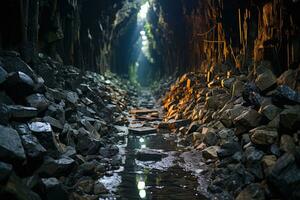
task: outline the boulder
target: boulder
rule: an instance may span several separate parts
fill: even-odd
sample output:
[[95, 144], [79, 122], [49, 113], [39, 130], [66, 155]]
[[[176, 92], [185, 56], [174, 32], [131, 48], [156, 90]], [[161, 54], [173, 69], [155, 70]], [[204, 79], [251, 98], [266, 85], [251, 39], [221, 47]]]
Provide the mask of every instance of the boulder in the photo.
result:
[[235, 200], [264, 200], [266, 199], [264, 190], [262, 186], [260, 184], [256, 183], [252, 183], [244, 188], [238, 195]]
[[290, 153], [294, 153], [296, 149], [296, 147], [293, 137], [289, 135], [284, 134], [284, 135], [281, 136], [280, 141], [280, 149], [285, 152]]
[[203, 136], [204, 134], [204, 138], [203, 142], [208, 146], [213, 146], [218, 144], [219, 140], [219, 138], [216, 132], [214, 131], [210, 131], [205, 134], [202, 133]]
[[108, 192], [107, 191], [107, 190], [103, 183], [102, 183], [98, 181], [96, 182], [95, 182], [94, 186], [93, 193], [97, 195], [104, 193]]
[[[34, 93], [34, 87], [35, 85], [33, 80], [26, 74], [22, 72], [15, 72], [9, 74], [6, 81], [2, 84], [4, 84], [4, 88], [7, 94], [17, 103], [22, 103], [25, 97]], [[16, 89], [17, 87], [17, 91]]]
[[300, 185], [300, 169], [298, 165], [297, 165], [295, 161], [295, 157], [291, 154], [289, 153], [285, 153], [284, 155], [279, 158], [273, 167], [271, 172], [268, 176], [267, 179], [270, 184], [284, 197], [288, 199], [299, 199], [300, 197], [299, 191]]
[[247, 131], [251, 129], [252, 128], [259, 126], [259, 125], [261, 121], [261, 115], [255, 110], [250, 108], [242, 112], [240, 116], [236, 117], [234, 120], [234, 122], [237, 128], [236, 134], [238, 134], [238, 135]]
[[299, 93], [290, 88], [290, 87], [286, 85], [282, 85], [278, 87], [272, 95], [272, 100], [275, 105], [280, 105], [278, 106], [287, 105], [296, 104], [300, 104], [300, 97]]
[[277, 80], [277, 84], [280, 85], [286, 85], [293, 89], [295, 89], [297, 80], [297, 75], [299, 71], [300, 70], [296, 70], [290, 69], [281, 74], [279, 78]]
[[158, 150], [150, 149], [140, 149], [142, 150], [138, 150], [136, 154], [136, 159], [142, 161], [159, 161], [163, 159], [161, 158], [167, 157], [167, 154], [164, 153]]
[[269, 174], [272, 170], [272, 169], [275, 164], [277, 160], [277, 157], [274, 155], [266, 155], [264, 156], [263, 156], [262, 160], [261, 160], [264, 171], [265, 176], [266, 175], [270, 175]]
[[5, 82], [6, 79], [8, 74], [5, 69], [3, 69], [0, 65], [0, 83], [1, 85], [4, 81]]
[[77, 138], [76, 149], [77, 152], [83, 155], [90, 155], [97, 154], [101, 146], [103, 146], [103, 142], [102, 144], [101, 140], [95, 139], [91, 137], [89, 132], [82, 128], [80, 128], [79, 131]]
[[300, 106], [298, 105], [296, 106], [289, 106], [281, 112], [279, 116], [280, 118], [280, 125], [288, 130], [292, 130], [295, 129], [295, 130], [299, 129], [300, 125]]
[[256, 128], [251, 130], [250, 133], [250, 138], [253, 143], [259, 145], [269, 145], [273, 144], [277, 141], [278, 137], [278, 133], [276, 129], [270, 128], [263, 126]]
[[5, 163], [0, 161], [0, 183], [2, 183], [8, 180], [9, 177], [12, 172], [12, 168], [13, 169], [11, 164]]
[[219, 151], [220, 147], [218, 146], [211, 146], [207, 148], [203, 150], [202, 149], [202, 154], [203, 158], [208, 159], [214, 159], [218, 158], [217, 152]]
[[259, 89], [258, 89], [254, 83], [250, 82], [249, 82], [245, 84], [244, 89], [242, 92], [243, 99], [245, 100], [248, 105], [252, 105], [256, 107], [258, 107], [262, 104], [263, 98], [261, 97]]
[[45, 116], [44, 118], [43, 116], [43, 121], [44, 121], [50, 124], [53, 129], [56, 130], [60, 131], [63, 130], [64, 127], [62, 123], [58, 120], [50, 116]]
[[16, 105], [9, 105], [11, 106], [7, 106], [11, 115], [11, 118], [14, 120], [21, 120], [33, 118], [37, 116], [38, 112], [39, 111], [35, 108], [31, 107], [27, 107]]
[[54, 178], [44, 178], [41, 180], [43, 189], [42, 192], [43, 192], [41, 196], [46, 200], [67, 200], [69, 199], [67, 191], [63, 188], [62, 184], [60, 183], [58, 179]]
[[26, 96], [26, 100], [27, 104], [31, 107], [37, 108], [39, 112], [45, 111], [48, 107], [49, 106], [49, 102], [43, 94], [40, 94], [36, 93], [38, 94], [33, 94], [27, 97]]
[[241, 147], [239, 143], [237, 142], [228, 142], [223, 144], [222, 144], [220, 148], [217, 152], [218, 157], [221, 158], [222, 158], [234, 155], [236, 153], [241, 151]]
[[39, 161], [43, 159], [43, 155], [46, 153], [46, 149], [41, 145], [36, 137], [30, 134], [24, 134], [26, 135], [21, 135], [21, 138], [23, 146], [25, 150], [27, 159], [29, 160], [29, 162], [35, 161]]
[[1, 160], [10, 162], [23, 161], [26, 159], [25, 153], [23, 148], [21, 140], [18, 134], [14, 129], [0, 125], [0, 158]]
[[276, 85], [277, 81], [277, 77], [275, 76], [271, 70], [265, 70], [264, 72], [258, 75], [255, 81], [256, 86], [260, 89], [260, 91], [264, 92], [269, 89], [273, 86]]
[[46, 157], [43, 164], [42, 165], [39, 170], [39, 173], [41, 177], [56, 177], [65, 176], [69, 174], [72, 170], [75, 165], [75, 161], [71, 158], [67, 157], [63, 157], [58, 159], [54, 159], [50, 157]]
[[263, 115], [269, 120], [271, 121], [272, 120], [281, 112], [281, 109], [276, 106], [272, 104], [268, 104], [270, 105], [263, 106], [260, 108], [259, 113]]

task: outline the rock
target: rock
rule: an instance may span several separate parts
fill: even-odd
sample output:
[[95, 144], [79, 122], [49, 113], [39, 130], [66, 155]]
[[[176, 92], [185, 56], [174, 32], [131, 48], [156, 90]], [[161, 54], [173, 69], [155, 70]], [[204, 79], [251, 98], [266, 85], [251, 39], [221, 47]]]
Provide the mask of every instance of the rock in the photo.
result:
[[219, 158], [223, 158], [226, 157], [231, 156], [240, 151], [241, 151], [241, 148], [238, 142], [228, 142], [223, 144], [222, 144], [220, 148], [217, 152], [217, 154]]
[[101, 155], [106, 158], [109, 158], [118, 154], [119, 153], [119, 149], [118, 146], [114, 145], [108, 145], [108, 146], [100, 148], [100, 152], [99, 150], [100, 155]]
[[300, 182], [300, 170], [299, 166], [295, 163], [295, 158], [292, 154], [286, 153], [278, 159], [271, 172], [268, 176], [267, 178], [270, 184], [284, 197], [288, 199], [298, 199], [300, 198], [299, 194]]
[[235, 81], [235, 78], [233, 77], [229, 78], [227, 78], [223, 80], [222, 81], [223, 88], [224, 87], [228, 89], [232, 89], [233, 85]]
[[202, 133], [197, 132], [193, 132], [192, 134], [193, 138], [193, 142], [199, 141], [200, 143], [203, 142], [204, 136]]
[[245, 111], [246, 108], [239, 104], [238, 105], [234, 105], [233, 108], [225, 110], [221, 115], [220, 117], [220, 121], [228, 128], [229, 128], [233, 125], [233, 121], [236, 117], [240, 116], [243, 111]]
[[49, 103], [45, 96], [41, 94], [33, 94], [31, 95], [27, 97], [26, 96], [26, 101], [29, 106], [32, 107], [37, 108], [39, 112], [43, 112], [44, 111], [48, 108], [49, 104]]
[[270, 104], [265, 106], [264, 106], [260, 108], [259, 113], [263, 115], [269, 120], [271, 121], [272, 120], [281, 112], [281, 109], [272, 104]]
[[156, 128], [146, 127], [142, 127], [138, 128], [130, 128], [128, 129], [129, 133], [134, 134], [140, 135], [144, 135], [148, 134], [157, 133], [157, 129]]
[[255, 147], [251, 146], [247, 148], [246, 148], [244, 153], [246, 160], [246, 169], [258, 179], [263, 179], [263, 170], [261, 164], [261, 159], [263, 158], [264, 154], [265, 153], [261, 151], [256, 149]]
[[97, 154], [99, 150], [100, 147], [104, 145], [102, 143], [100, 140], [94, 139], [91, 137], [89, 132], [82, 128], [78, 130], [80, 131], [79, 132], [77, 137], [76, 150], [77, 152], [83, 155], [88, 155]]
[[22, 143], [25, 150], [27, 159], [29, 159], [29, 162], [35, 161], [39, 161], [43, 159], [44, 154], [46, 153], [46, 149], [39, 143], [37, 138], [34, 136], [30, 134], [26, 134], [21, 136]]
[[170, 120], [168, 121], [169, 125], [170, 130], [171, 129], [174, 129], [189, 125], [191, 122], [191, 120], [187, 119], [182, 119], [180, 120]]
[[84, 177], [80, 179], [76, 184], [77, 190], [81, 191], [85, 193], [90, 194], [93, 192], [94, 187], [94, 183], [93, 179], [92, 179], [89, 177]]
[[39, 173], [41, 177], [54, 177], [65, 176], [69, 174], [72, 170], [75, 165], [75, 161], [71, 158], [67, 157], [64, 157], [57, 159], [56, 160], [50, 157], [46, 157], [44, 162], [40, 169], [39, 168]]
[[205, 134], [201, 133], [204, 135], [204, 138], [203, 142], [208, 146], [214, 146], [218, 144], [219, 140], [219, 138], [217, 134], [215, 133], [217, 132], [210, 131]]
[[260, 90], [261, 91], [263, 92], [269, 89], [277, 83], [277, 78], [273, 73], [271, 70], [265, 70], [263, 73], [259, 74], [255, 81], [255, 83]]
[[273, 144], [277, 141], [278, 137], [278, 133], [276, 129], [270, 128], [264, 127], [266, 126], [262, 126], [251, 130], [250, 133], [250, 138], [253, 143], [259, 145], [269, 145]]
[[235, 200], [266, 200], [265, 195], [263, 187], [259, 184], [258, 183], [254, 183], [245, 187], [238, 195]]
[[277, 84], [280, 85], [286, 85], [293, 89], [295, 89], [297, 77], [297, 70], [290, 69], [288, 70], [281, 74], [281, 75], [277, 80]]
[[296, 104], [300, 104], [300, 97], [299, 93], [296, 92], [286, 85], [282, 85], [278, 87], [272, 95], [272, 100], [275, 105], [280, 105], [278, 106], [287, 105]]
[[[4, 88], [6, 92], [15, 102], [20, 103], [24, 100], [24, 98], [33, 93], [34, 93], [34, 87], [35, 85], [33, 80], [26, 74], [22, 72], [16, 72], [9, 74], [6, 81], [2, 84], [4, 84]], [[15, 89], [18, 88], [18, 90]]]
[[1, 186], [0, 195], [2, 197], [6, 199], [10, 199], [27, 200], [41, 200], [40, 196], [32, 191], [31, 191], [29, 187], [24, 184], [23, 184], [22, 180], [15, 175], [16, 174], [11, 174], [11, 175], [6, 183], [6, 184]]
[[107, 191], [107, 190], [103, 184], [101, 182], [97, 181], [94, 185], [93, 193], [97, 195], [104, 193], [108, 192]]
[[285, 135], [287, 134], [283, 135], [282, 135], [280, 139], [280, 149], [285, 152], [290, 153], [294, 153], [296, 149], [296, 145], [295, 145], [293, 137], [292, 137], [289, 135]]
[[0, 125], [0, 159], [4, 161], [12, 162], [16, 162], [24, 161], [26, 158], [24, 150], [22, 144], [21, 140], [18, 134], [14, 129]]
[[261, 120], [261, 116], [258, 112], [253, 109], [250, 109], [243, 111], [242, 114], [234, 119], [234, 122], [237, 128], [237, 132], [235, 133], [239, 134], [243, 133], [252, 128], [259, 126]]
[[163, 159], [161, 158], [167, 157], [167, 154], [160, 152], [162, 151], [151, 149], [140, 149], [142, 150], [138, 150], [136, 154], [136, 159], [142, 161], [159, 161]]
[[234, 83], [232, 89], [232, 96], [234, 97], [238, 97], [242, 96], [242, 92], [244, 91], [244, 82], [240, 81], [242, 80], [237, 79]]
[[244, 89], [242, 93], [243, 98], [249, 106], [250, 105], [254, 105], [256, 107], [260, 107], [260, 106], [262, 103], [263, 99], [260, 94], [259, 91], [259, 90], [255, 85], [254, 83], [246, 83], [244, 87]]
[[38, 110], [35, 108], [31, 107], [27, 107], [16, 105], [9, 105], [11, 106], [7, 106], [11, 115], [11, 118], [15, 120], [20, 120], [32, 118], [36, 117], [38, 113]]
[[0, 83], [1, 85], [4, 81], [5, 82], [6, 79], [8, 74], [5, 69], [3, 69], [0, 65]]
[[43, 191], [43, 199], [48, 200], [55, 200], [53, 199], [60, 200], [66, 200], [70, 199], [68, 197], [67, 191], [63, 188], [61, 183], [60, 183], [58, 179], [54, 178], [44, 178], [42, 179]]
[[279, 116], [280, 118], [280, 125], [288, 130], [298, 130], [300, 125], [300, 106], [298, 105], [296, 106], [289, 106], [281, 112]]
[[203, 158], [208, 159], [214, 159], [218, 158], [217, 152], [219, 151], [220, 147], [218, 146], [211, 146], [207, 148], [202, 151], [202, 154]]
[[67, 101], [73, 104], [77, 104], [79, 99], [78, 95], [77, 94], [77, 93], [71, 91], [67, 91], [66, 93], [66, 97]]
[[49, 123], [39, 122], [30, 122], [32, 123], [28, 123], [28, 126], [31, 131], [35, 133], [51, 133], [52, 131], [51, 125]]
[[12, 166], [11, 164], [5, 163], [0, 161], [0, 183], [2, 183], [8, 180], [9, 177], [12, 172]]
[[263, 155], [262, 162], [261, 160], [264, 169], [264, 173], [265, 175], [269, 175], [271, 171], [277, 160], [276, 156], [274, 155], [265, 155], [264, 157]]
[[44, 121], [50, 124], [53, 129], [60, 130], [60, 131], [63, 130], [63, 124], [58, 120], [54, 118], [49, 116], [45, 116], [44, 118], [43, 116], [43, 121]]
[[187, 131], [187, 135], [188, 134], [198, 131], [196, 130], [200, 127], [200, 123], [197, 121], [195, 121], [191, 123]]

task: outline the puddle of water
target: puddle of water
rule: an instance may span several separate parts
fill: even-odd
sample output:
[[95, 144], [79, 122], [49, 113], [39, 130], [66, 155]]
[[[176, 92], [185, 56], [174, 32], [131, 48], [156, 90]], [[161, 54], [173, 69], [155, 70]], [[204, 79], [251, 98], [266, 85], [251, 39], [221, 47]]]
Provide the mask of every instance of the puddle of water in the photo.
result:
[[[198, 182], [201, 181], [197, 175], [191, 173], [193, 166], [186, 166], [181, 162], [188, 162], [194, 158], [191, 157], [185, 158], [179, 155], [181, 150], [175, 141], [176, 140], [175, 136], [164, 134], [152, 134], [143, 136], [127, 135], [127, 137], [124, 144], [119, 146], [123, 159], [123, 165], [121, 169], [113, 172], [113, 176], [100, 178], [100, 181], [106, 186], [109, 191], [116, 196], [116, 199], [132, 200], [137, 199], [179, 199], [183, 200], [187, 199], [191, 200], [196, 199], [207, 199], [199, 191], [199, 186]], [[144, 162], [136, 160], [135, 154], [137, 150], [143, 149], [146, 148], [160, 150], [169, 155], [158, 162], [150, 161]]]

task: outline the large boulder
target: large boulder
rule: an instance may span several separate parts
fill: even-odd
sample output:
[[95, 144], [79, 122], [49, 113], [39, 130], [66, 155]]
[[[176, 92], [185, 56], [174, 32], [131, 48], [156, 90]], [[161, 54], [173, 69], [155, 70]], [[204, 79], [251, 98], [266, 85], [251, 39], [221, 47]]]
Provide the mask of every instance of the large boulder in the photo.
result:
[[26, 101], [29, 106], [32, 107], [37, 108], [39, 112], [45, 111], [48, 107], [49, 106], [49, 102], [43, 94], [36, 93], [38, 94], [33, 94], [27, 97], [26, 96]]
[[299, 191], [300, 185], [300, 170], [299, 166], [295, 163], [295, 158], [292, 154], [286, 153], [278, 159], [271, 172], [268, 177], [267, 177], [270, 184], [276, 188], [276, 191], [280, 192], [282, 196], [288, 199], [300, 199], [300, 195]]
[[26, 156], [29, 161], [29, 162], [42, 160], [43, 159], [43, 155], [46, 153], [46, 149], [41, 145], [36, 137], [30, 134], [26, 134], [21, 136], [22, 143], [26, 153]]
[[90, 155], [97, 154], [101, 146], [103, 146], [101, 140], [95, 139], [92, 137], [91, 136], [89, 132], [82, 128], [80, 128], [76, 140], [77, 140], [76, 147], [76, 151], [83, 155]]
[[18, 134], [14, 129], [0, 125], [0, 159], [6, 161], [10, 162], [23, 161], [26, 159], [25, 153], [23, 148], [21, 140]]
[[56, 199], [63, 200], [69, 200], [67, 192], [63, 187], [63, 186], [59, 181], [58, 179], [51, 177], [53, 178], [44, 178], [41, 180], [42, 184], [41, 196], [46, 200], [52, 200]]
[[263, 126], [256, 128], [251, 130], [250, 133], [251, 137], [250, 138], [253, 143], [259, 145], [271, 145], [275, 143], [277, 141], [278, 137], [278, 133], [276, 129], [270, 128]]
[[260, 114], [264, 115], [267, 119], [271, 121], [272, 120], [281, 112], [281, 109], [276, 106], [272, 104], [267, 104], [269, 105], [262, 106], [259, 111]]
[[300, 127], [300, 106], [298, 105], [294, 106], [288, 106], [281, 112], [279, 116], [280, 118], [280, 125], [288, 130], [294, 130], [292, 129], [298, 130]]
[[279, 105], [280, 106], [285, 105], [296, 104], [300, 104], [300, 97], [299, 93], [295, 91], [288, 86], [286, 85], [282, 85], [278, 87], [272, 95], [272, 100], [275, 105]]
[[18, 105], [10, 105], [6, 107], [9, 109], [10, 117], [14, 120], [24, 120], [36, 117], [38, 114], [38, 110], [36, 108], [30, 107], [26, 107]]
[[58, 159], [54, 159], [50, 157], [46, 157], [44, 162], [42, 166], [40, 167], [39, 172], [40, 176], [43, 177], [58, 177], [68, 175], [72, 170], [75, 165], [75, 160], [71, 159], [73, 158], [66, 157], [62, 157]]
[[286, 85], [293, 89], [295, 89], [297, 80], [297, 75], [299, 72], [299, 70], [296, 70], [290, 69], [281, 74], [279, 78], [277, 80], [278, 85]]
[[276, 85], [277, 81], [277, 77], [275, 76], [271, 70], [265, 70], [264, 72], [258, 75], [255, 81], [256, 86], [260, 89], [260, 91], [264, 92], [269, 89], [273, 86]]
[[251, 128], [255, 128], [255, 127], [259, 126], [259, 125], [261, 121], [261, 115], [255, 110], [250, 108], [242, 112], [241, 115], [235, 118], [234, 120], [235, 126], [236, 124], [237, 129], [236, 133], [239, 134], [243, 133], [251, 129]]

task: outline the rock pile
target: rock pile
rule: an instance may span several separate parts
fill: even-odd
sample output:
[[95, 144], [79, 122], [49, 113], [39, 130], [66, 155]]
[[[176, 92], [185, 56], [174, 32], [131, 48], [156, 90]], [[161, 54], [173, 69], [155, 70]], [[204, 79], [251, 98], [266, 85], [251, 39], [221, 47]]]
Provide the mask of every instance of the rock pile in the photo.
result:
[[176, 128], [177, 132], [184, 140], [185, 144], [190, 145], [201, 151], [206, 163], [212, 167], [209, 176], [213, 178], [207, 189], [222, 199], [268, 199], [275, 198], [300, 199], [300, 181], [300, 118], [299, 69], [285, 71], [278, 79], [270, 69], [263, 65], [267, 62], [262, 62], [251, 76], [239, 75], [229, 77], [225, 76], [216, 77], [212, 82], [206, 83], [207, 77], [201, 74], [189, 73], [182, 76], [173, 84], [163, 100], [163, 105], [167, 112], [164, 125], [183, 119], [193, 121], [189, 125]]
[[62, 199], [98, 199], [106, 190], [102, 184], [97, 181], [106, 171], [119, 167], [118, 147], [114, 145], [118, 139], [118, 131], [113, 125], [127, 124], [127, 120], [125, 111], [131, 98], [135, 95], [134, 90], [126, 82], [122, 81], [112, 74], [101, 75], [90, 72], [83, 72], [72, 66], [63, 66], [47, 57], [41, 54], [32, 68], [27, 64], [14, 51], [0, 55], [0, 193], [1, 199]]

